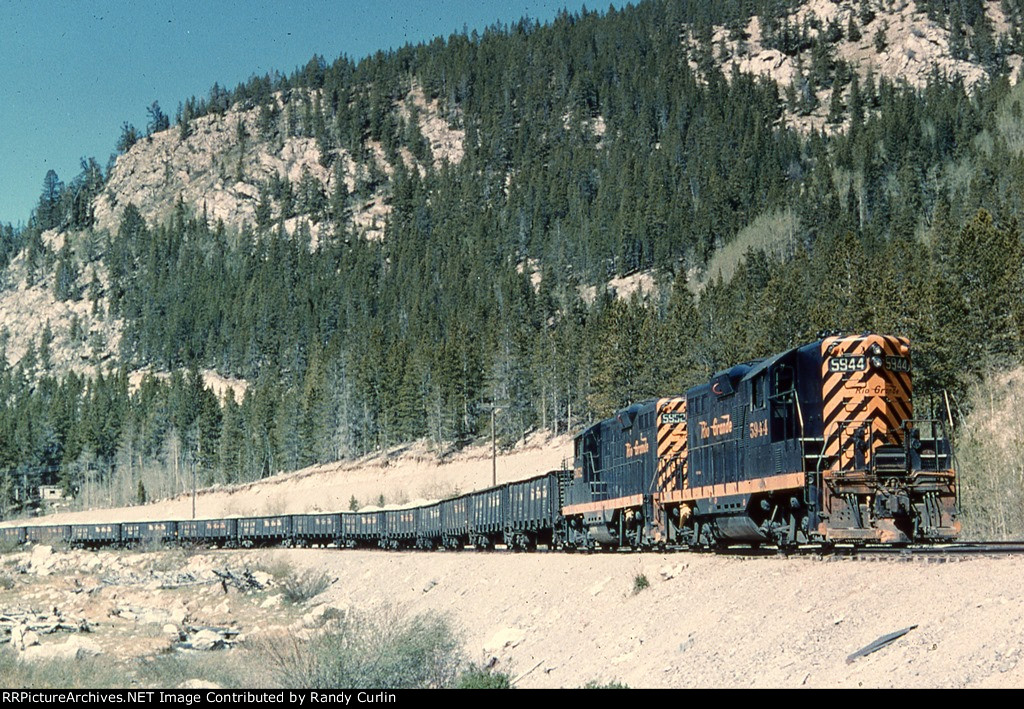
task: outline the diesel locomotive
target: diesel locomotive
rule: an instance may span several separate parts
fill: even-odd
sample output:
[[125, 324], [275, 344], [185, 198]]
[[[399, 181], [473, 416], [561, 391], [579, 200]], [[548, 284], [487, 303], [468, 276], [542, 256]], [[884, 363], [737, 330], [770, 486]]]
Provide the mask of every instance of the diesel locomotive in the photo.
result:
[[679, 544], [690, 545], [841, 543], [898, 543], [951, 540], [960, 533], [957, 486], [950, 444], [942, 421], [913, 417], [910, 344], [906, 338], [873, 334], [829, 336], [758, 361], [732, 366], [679, 397], [663, 398], [634, 405], [582, 432], [575, 440], [575, 466], [565, 509], [569, 546]]
[[831, 335], [764, 359], [732, 366], [684, 394], [640, 402], [586, 428], [574, 438], [574, 466], [419, 507], [391, 510], [135, 523], [13, 526], [0, 528], [0, 542], [63, 542], [90, 548], [148, 542], [250, 547], [271, 545], [447, 549], [504, 547], [523, 550], [544, 546], [564, 549], [699, 547], [770, 544], [787, 547], [805, 544], [941, 542], [955, 539], [960, 531], [957, 481], [948, 437], [942, 421], [914, 417], [910, 344], [906, 338], [876, 334]]

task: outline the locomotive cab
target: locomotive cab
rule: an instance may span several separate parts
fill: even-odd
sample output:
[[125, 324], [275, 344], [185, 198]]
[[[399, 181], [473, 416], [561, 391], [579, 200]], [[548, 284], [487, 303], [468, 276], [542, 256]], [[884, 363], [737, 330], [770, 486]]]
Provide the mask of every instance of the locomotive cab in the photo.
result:
[[708, 383], [691, 389], [687, 395], [691, 413], [688, 499], [692, 500], [693, 542], [754, 543], [795, 539], [802, 530], [804, 467], [805, 456], [802, 444], [803, 421], [801, 411], [799, 351], [792, 350], [767, 359], [740, 365], [716, 374]]

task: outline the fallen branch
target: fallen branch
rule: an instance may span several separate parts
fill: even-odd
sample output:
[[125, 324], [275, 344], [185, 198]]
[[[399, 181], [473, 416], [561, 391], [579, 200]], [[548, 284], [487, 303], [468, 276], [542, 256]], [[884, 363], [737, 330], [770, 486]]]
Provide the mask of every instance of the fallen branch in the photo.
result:
[[887, 646], [896, 640], [918, 627], [916, 624], [908, 627], [888, 634], [880, 637], [871, 643], [855, 652], [847, 657], [846, 663], [849, 664], [860, 658], [873, 653]]

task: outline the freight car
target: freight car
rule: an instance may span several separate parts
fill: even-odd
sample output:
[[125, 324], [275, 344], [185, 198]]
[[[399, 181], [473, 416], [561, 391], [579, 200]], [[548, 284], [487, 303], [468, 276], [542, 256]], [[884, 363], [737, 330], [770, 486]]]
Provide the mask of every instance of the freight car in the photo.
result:
[[148, 541], [228, 547], [279, 546], [481, 549], [529, 550], [542, 546], [571, 549], [678, 547], [713, 547], [741, 544], [791, 546], [802, 544], [933, 542], [951, 540], [959, 534], [958, 488], [950, 445], [941, 421], [913, 417], [909, 341], [900, 337], [866, 334], [828, 336], [762, 360], [732, 366], [684, 394], [637, 403], [587, 428], [574, 438], [574, 467], [492, 487], [424, 506], [390, 510], [136, 523], [51, 525], [4, 528], [0, 536], [6, 543], [63, 542], [90, 548], [139, 544]]

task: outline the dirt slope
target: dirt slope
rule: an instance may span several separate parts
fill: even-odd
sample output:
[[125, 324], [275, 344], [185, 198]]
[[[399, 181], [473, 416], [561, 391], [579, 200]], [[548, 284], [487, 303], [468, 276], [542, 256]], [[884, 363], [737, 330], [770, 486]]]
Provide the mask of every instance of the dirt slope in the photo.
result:
[[[1020, 584], [1024, 560], [973, 559], [961, 562], [747, 559], [690, 554], [632, 555], [338, 552], [332, 550], [275, 551], [295, 564], [325, 569], [339, 580], [315, 602], [365, 608], [384, 599], [409, 612], [436, 610], [448, 613], [463, 627], [471, 659], [497, 658], [496, 668], [511, 673], [521, 687], [579, 687], [589, 681], [621, 681], [632, 687], [1024, 687], [1024, 587]], [[882, 650], [848, 664], [847, 656], [883, 635], [913, 625], [918, 627]], [[651, 587], [634, 594], [634, 576], [644, 573]]]
[[[490, 486], [493, 477], [490, 445], [472, 446], [442, 461], [421, 443], [353, 461], [316, 466], [249, 484], [199, 490], [196, 506], [196, 518], [348, 510], [352, 496], [356, 498], [361, 508], [378, 504], [382, 495], [387, 506], [419, 503]], [[497, 479], [499, 483], [526, 478], [559, 468], [572, 454], [571, 437], [534, 437], [497, 458]], [[31, 521], [41, 524], [88, 521], [118, 521], [187, 519], [191, 517], [192, 501], [190, 494], [141, 506], [59, 513]]]

